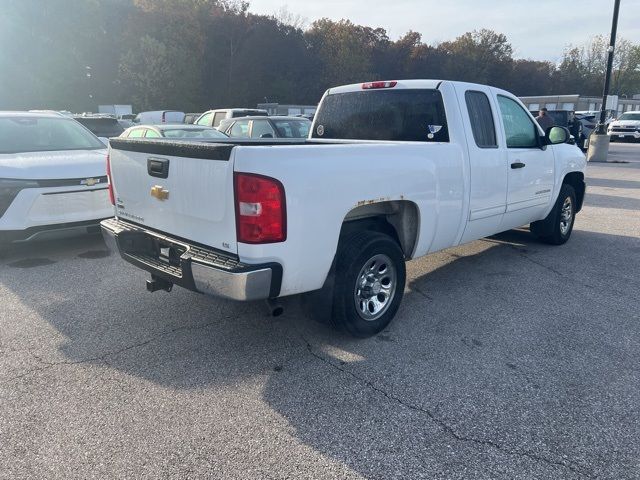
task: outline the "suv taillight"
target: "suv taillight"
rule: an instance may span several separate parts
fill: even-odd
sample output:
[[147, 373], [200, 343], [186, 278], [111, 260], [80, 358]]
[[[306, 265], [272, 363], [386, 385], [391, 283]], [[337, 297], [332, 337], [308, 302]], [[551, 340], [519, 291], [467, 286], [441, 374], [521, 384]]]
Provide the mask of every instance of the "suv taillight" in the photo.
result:
[[106, 161], [107, 178], [108, 184], [108, 189], [109, 197], [111, 204], [115, 206], [115, 199], [114, 195], [112, 178], [110, 166], [110, 158], [107, 154]]
[[244, 173], [235, 173], [234, 177], [237, 238], [239, 242], [253, 244], [271, 243], [282, 242], [286, 240], [286, 203], [284, 187], [278, 180], [272, 178], [259, 175]]

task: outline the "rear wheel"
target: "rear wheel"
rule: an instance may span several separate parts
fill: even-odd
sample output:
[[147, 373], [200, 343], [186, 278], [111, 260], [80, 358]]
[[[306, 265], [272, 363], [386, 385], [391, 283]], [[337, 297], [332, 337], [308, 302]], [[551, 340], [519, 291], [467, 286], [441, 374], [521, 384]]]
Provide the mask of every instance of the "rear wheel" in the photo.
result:
[[532, 223], [530, 227], [531, 232], [539, 238], [543, 242], [554, 245], [560, 245], [566, 243], [570, 237], [573, 229], [575, 219], [576, 207], [576, 195], [573, 186], [563, 183], [558, 198], [552, 210], [544, 220]]
[[388, 236], [377, 232], [363, 231], [355, 234], [344, 241], [339, 249], [336, 264], [332, 319], [335, 326], [343, 328], [354, 336], [365, 337], [377, 334], [387, 326], [396, 314], [403, 296], [406, 277], [405, 261], [403, 253], [396, 241]]

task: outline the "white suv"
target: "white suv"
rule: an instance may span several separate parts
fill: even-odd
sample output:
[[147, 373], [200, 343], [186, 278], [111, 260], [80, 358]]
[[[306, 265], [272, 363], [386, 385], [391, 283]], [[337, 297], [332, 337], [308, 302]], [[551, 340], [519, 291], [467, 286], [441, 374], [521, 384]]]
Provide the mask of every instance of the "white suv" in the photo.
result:
[[609, 124], [607, 132], [610, 137], [611, 141], [628, 139], [631, 140], [640, 141], [640, 111], [635, 111], [633, 112], [626, 112], [614, 121]]

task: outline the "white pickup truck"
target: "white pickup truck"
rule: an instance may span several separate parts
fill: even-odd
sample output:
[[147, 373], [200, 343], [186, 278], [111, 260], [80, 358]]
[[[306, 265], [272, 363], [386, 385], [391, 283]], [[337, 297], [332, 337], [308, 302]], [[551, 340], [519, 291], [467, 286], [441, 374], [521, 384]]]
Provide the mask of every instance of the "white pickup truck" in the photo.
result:
[[107, 168], [115, 218], [101, 222], [106, 243], [127, 261], [152, 274], [147, 289], [169, 291], [174, 284], [198, 292], [239, 300], [271, 299], [325, 288], [331, 298], [333, 323], [356, 336], [369, 336], [384, 329], [397, 312], [405, 287], [405, 261], [530, 223], [532, 232], [546, 242], [558, 245], [568, 240], [585, 195], [585, 157], [576, 146], [566, 143], [570, 133], [560, 126], [544, 132], [516, 97], [505, 91], [482, 85], [437, 80], [409, 80], [348, 85], [327, 90], [319, 106], [309, 139], [291, 141], [237, 140], [193, 143], [137, 139], [112, 139]]

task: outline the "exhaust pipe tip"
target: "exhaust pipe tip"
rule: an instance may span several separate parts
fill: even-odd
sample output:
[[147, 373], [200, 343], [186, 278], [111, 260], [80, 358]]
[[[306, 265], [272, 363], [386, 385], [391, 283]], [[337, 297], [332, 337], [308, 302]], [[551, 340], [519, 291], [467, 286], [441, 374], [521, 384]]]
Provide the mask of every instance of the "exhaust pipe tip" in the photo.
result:
[[266, 302], [267, 306], [270, 316], [274, 317], [278, 317], [282, 315], [284, 312], [284, 308], [281, 304], [277, 299], [267, 299]]

